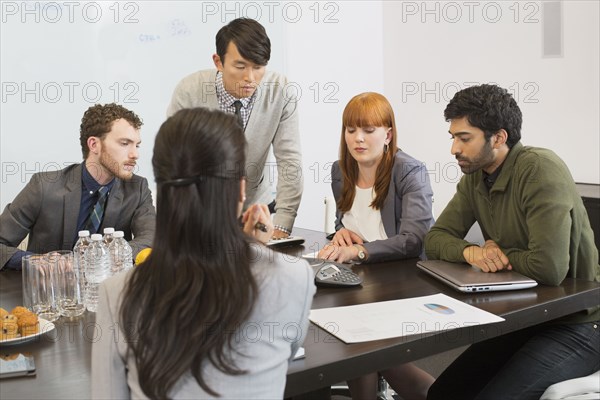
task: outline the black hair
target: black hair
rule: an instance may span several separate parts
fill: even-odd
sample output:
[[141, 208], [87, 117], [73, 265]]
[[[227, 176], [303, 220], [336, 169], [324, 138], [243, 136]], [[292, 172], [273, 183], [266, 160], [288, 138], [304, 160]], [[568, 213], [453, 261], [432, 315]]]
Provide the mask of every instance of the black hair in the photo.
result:
[[231, 41], [235, 44], [241, 56], [245, 59], [260, 66], [266, 66], [269, 62], [271, 50], [271, 44], [264, 27], [258, 22], [252, 19], [246, 18], [237, 18], [221, 28], [216, 35], [216, 51], [222, 62], [224, 64], [228, 45]]
[[205, 375], [204, 363], [210, 363], [221, 372], [232, 375], [246, 373], [235, 365], [237, 354], [232, 342], [235, 335], [225, 334], [234, 331], [247, 319], [257, 298], [257, 285], [250, 266], [251, 253], [250, 240], [239, 227], [238, 214], [246, 144], [244, 134], [235, 117], [216, 110], [197, 108], [181, 110], [165, 121], [156, 136], [152, 163], [158, 188], [156, 224], [156, 232], [150, 256], [133, 271], [124, 291], [120, 314], [125, 338], [137, 364], [139, 384], [148, 398], [167, 398], [170, 391], [184, 374], [190, 373], [205, 391], [217, 397]]
[[469, 124], [484, 131], [486, 140], [489, 141], [490, 137], [501, 129], [505, 129], [508, 134], [506, 143], [510, 149], [521, 140], [522, 113], [513, 97], [507, 90], [496, 85], [486, 84], [476, 86], [472, 86], [457, 92], [449, 103], [444, 111], [444, 116], [447, 122], [452, 119], [467, 117]]

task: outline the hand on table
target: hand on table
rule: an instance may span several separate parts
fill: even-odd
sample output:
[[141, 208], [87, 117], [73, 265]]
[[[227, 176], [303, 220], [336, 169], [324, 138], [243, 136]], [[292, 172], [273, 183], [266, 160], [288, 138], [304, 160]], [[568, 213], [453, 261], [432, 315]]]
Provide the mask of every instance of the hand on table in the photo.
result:
[[342, 263], [351, 261], [357, 259], [358, 255], [358, 249], [355, 245], [345, 246], [340, 246], [335, 244], [331, 242], [324, 247], [318, 254], [317, 258], [323, 259], [330, 260]]
[[352, 231], [345, 228], [341, 228], [341, 229], [337, 231], [332, 239], [331, 243], [340, 246], [351, 246], [356, 243], [357, 244], [363, 244], [363, 240], [359, 235]]
[[512, 270], [512, 266], [506, 256], [495, 242], [491, 240], [487, 240], [483, 247], [477, 246], [472, 246], [466, 247], [463, 251], [463, 255], [466, 261], [473, 266], [480, 268], [483, 272], [497, 272], [504, 269]]

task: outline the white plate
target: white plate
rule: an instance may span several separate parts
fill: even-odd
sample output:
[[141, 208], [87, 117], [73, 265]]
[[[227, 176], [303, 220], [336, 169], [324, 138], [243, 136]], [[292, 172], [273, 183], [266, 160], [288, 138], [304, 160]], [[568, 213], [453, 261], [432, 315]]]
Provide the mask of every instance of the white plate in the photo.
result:
[[11, 339], [0, 340], [0, 345], [10, 345], [24, 343], [36, 338], [55, 329], [55, 325], [51, 322], [40, 318], [39, 321], [39, 332], [35, 334], [23, 337], [19, 337]]

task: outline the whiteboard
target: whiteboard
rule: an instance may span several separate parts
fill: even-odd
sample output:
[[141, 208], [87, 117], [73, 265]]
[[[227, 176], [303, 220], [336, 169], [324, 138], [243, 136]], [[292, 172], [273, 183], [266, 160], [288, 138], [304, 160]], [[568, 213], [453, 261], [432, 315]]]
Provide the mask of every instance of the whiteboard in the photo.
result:
[[174, 87], [181, 78], [200, 69], [213, 68], [212, 55], [215, 51], [215, 36], [218, 30], [229, 21], [241, 16], [253, 17], [264, 25], [272, 43], [272, 57], [268, 67], [285, 74], [282, 46], [285, 19], [272, 17], [276, 10], [241, 2], [232, 3], [179, 1], [65, 2], [8, 2], [2, 2], [1, 45], [1, 65], [2, 98], [0, 118], [0, 158], [2, 170], [0, 201], [2, 209], [16, 196], [35, 172], [60, 169], [69, 164], [82, 161], [79, 133], [81, 118], [86, 109], [94, 104], [116, 102], [136, 112], [144, 122], [137, 174], [147, 177], [152, 186], [151, 156], [155, 134], [163, 121]]
[[[457, 169], [450, 152], [443, 112], [453, 88], [469, 86], [468, 82], [497, 82], [515, 92], [524, 114], [524, 144], [553, 149], [564, 159], [577, 181], [597, 183], [599, 167], [599, 44], [598, 2], [582, 1], [563, 2], [563, 58], [543, 58], [541, 53], [542, 21], [526, 23], [541, 2], [483, 2], [477, 6], [476, 24], [470, 21], [470, 6], [461, 2], [383, 1], [334, 1], [136, 2], [111, 0], [107, 2], [42, 2], [2, 1], [0, 23], [0, 74], [3, 98], [0, 104], [0, 204], [2, 208], [15, 197], [34, 172], [59, 168], [82, 159], [77, 135], [82, 114], [93, 102], [97, 83], [103, 92], [99, 102], [118, 101], [137, 112], [144, 120], [138, 173], [152, 181], [151, 158], [154, 136], [163, 119], [173, 88], [182, 77], [197, 70], [213, 67], [214, 37], [220, 27], [240, 15], [258, 20], [265, 26], [272, 42], [272, 59], [268, 68], [285, 74], [299, 90], [299, 115], [303, 160], [304, 192], [295, 226], [323, 230], [324, 198], [331, 195], [330, 167], [338, 157], [341, 114], [350, 97], [369, 90], [385, 94], [395, 110], [401, 148], [426, 163], [435, 195], [435, 208], [438, 215], [455, 192], [458, 176], [446, 174]], [[448, 43], [470, 43], [483, 41], [477, 52], [459, 51]], [[488, 22], [482, 10], [502, 7], [502, 20]], [[444, 12], [459, 8], [464, 14], [459, 22]], [[521, 10], [519, 21], [515, 22], [516, 9]], [[57, 84], [62, 90], [60, 98], [56, 96]]]

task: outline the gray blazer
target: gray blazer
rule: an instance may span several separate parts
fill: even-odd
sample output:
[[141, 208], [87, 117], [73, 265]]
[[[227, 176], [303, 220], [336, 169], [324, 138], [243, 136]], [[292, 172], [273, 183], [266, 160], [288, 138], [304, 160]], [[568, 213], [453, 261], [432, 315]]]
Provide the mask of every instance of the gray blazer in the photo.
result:
[[[395, 159], [388, 194], [380, 211], [382, 220], [388, 239], [384, 240], [379, 240], [363, 244], [369, 255], [368, 262], [376, 262], [395, 259], [417, 257], [421, 255], [425, 236], [434, 222], [432, 211], [432, 204], [433, 194], [425, 165], [402, 151], [398, 149]], [[340, 199], [343, 187], [343, 179], [338, 160], [332, 165], [332, 189], [336, 202]], [[343, 212], [336, 210], [336, 231], [343, 228], [342, 220]]]
[[[25, 237], [29, 235], [27, 250], [36, 253], [44, 253], [54, 250], [71, 250], [75, 243], [78, 217], [80, 208], [82, 185], [82, 164], [74, 164], [61, 170], [35, 173], [26, 186], [6, 208], [0, 216], [0, 267], [3, 267], [16, 251], [18, 246]], [[151, 246], [155, 230], [155, 209], [152, 203], [151, 193], [146, 179], [136, 175], [127, 182], [116, 179], [107, 202], [101, 229], [109, 227], [124, 231], [125, 237], [133, 248], [134, 256], [143, 248]]]
[[[285, 77], [274, 72], [267, 70], [257, 90], [255, 102], [245, 130], [245, 134], [248, 144], [246, 166], [247, 187], [246, 192], [247, 200], [245, 206], [255, 203], [269, 203], [274, 199], [269, 186], [269, 180], [274, 178], [274, 166], [265, 166], [271, 144], [276, 159], [278, 176], [276, 190], [276, 213], [273, 224], [292, 229], [301, 200], [303, 185], [302, 162], [297, 107], [298, 101], [293, 90], [286, 90], [288, 82]], [[184, 108], [204, 107], [212, 109], [219, 109], [215, 82], [217, 70], [211, 69], [196, 72], [182, 79], [176, 87], [167, 111], [167, 117]]]
[[[223, 334], [233, 334], [233, 345], [238, 354], [231, 354], [238, 368], [248, 372], [241, 375], [228, 375], [218, 370], [208, 361], [203, 366], [204, 377], [209, 386], [220, 394], [222, 399], [283, 399], [288, 363], [304, 340], [308, 329], [308, 316], [315, 291], [313, 271], [303, 259], [291, 260], [262, 246], [252, 246], [253, 255], [250, 259], [255, 260], [252, 266], [259, 290], [256, 302], [246, 322], [242, 323], [237, 331]], [[137, 399], [146, 398], [139, 384], [136, 362], [124, 338], [119, 316], [123, 289], [131, 273], [122, 273], [106, 280], [101, 286], [99, 293], [99, 304], [96, 316], [96, 325], [101, 334], [92, 346], [92, 399]], [[191, 373], [185, 373], [168, 395], [174, 399], [214, 399], [198, 385]]]

